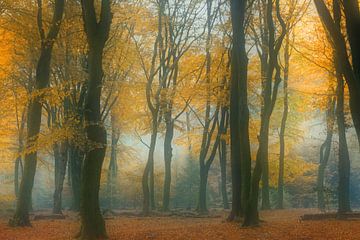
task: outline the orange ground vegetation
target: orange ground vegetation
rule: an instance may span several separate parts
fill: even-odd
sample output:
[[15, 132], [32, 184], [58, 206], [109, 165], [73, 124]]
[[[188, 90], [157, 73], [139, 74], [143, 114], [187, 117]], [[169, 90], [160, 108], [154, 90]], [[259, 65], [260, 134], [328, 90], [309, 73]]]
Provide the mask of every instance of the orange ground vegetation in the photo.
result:
[[[169, 217], [149, 217], [145, 218], [135, 217], [120, 217], [107, 220], [107, 227], [109, 239], [130, 240], [160, 239], [183, 240], [226, 240], [259, 239], [257, 240], [270, 239], [278, 240], [287, 239], [291, 240], [330, 239], [360, 239], [360, 221], [345, 221], [335, 220], [313, 221], [299, 221], [299, 216], [305, 213], [309, 213], [309, 210], [289, 210], [279, 211], [278, 210], [262, 212], [262, 218], [264, 221], [260, 227], [246, 228], [242, 228], [236, 223], [226, 223], [223, 218], [191, 218]], [[11, 228], [7, 226], [5, 218], [0, 221], [0, 240], [53, 240], [72, 239], [79, 227], [78, 221], [69, 219], [63, 220], [45, 220], [33, 221], [33, 228]]]

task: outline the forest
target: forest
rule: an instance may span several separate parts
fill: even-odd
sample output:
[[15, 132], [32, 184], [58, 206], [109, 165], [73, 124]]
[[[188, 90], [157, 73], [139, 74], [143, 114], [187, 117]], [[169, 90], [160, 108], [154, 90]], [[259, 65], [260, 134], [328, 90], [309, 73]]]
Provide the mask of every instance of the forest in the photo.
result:
[[223, 239], [360, 239], [360, 94], [360, 4], [357, 0], [0, 0], [0, 240], [76, 239], [85, 240], [116, 239], [214, 240]]

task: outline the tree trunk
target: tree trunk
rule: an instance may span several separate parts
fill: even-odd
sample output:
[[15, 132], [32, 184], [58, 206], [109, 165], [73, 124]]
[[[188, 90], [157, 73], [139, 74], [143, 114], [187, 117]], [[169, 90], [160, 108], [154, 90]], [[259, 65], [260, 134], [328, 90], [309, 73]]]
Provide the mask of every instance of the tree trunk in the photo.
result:
[[[332, 18], [332, 15], [323, 0], [314, 0], [315, 6], [323, 24], [330, 36], [333, 43], [333, 48], [340, 65], [342, 74], [343, 74], [349, 89], [349, 102], [351, 113], [359, 144], [360, 144], [360, 104], [359, 106], [360, 99], [360, 34], [358, 30], [360, 25], [360, 15], [358, 2], [355, 0], [343, 1], [342, 4], [346, 22], [347, 38], [349, 42], [351, 55], [351, 62], [348, 53], [347, 44], [345, 40], [338, 20]], [[338, 2], [332, 2], [336, 4]]]
[[[339, 141], [339, 157], [338, 170], [339, 174], [338, 197], [338, 213], [351, 212], [350, 203], [350, 160], [346, 136], [346, 125], [344, 113], [344, 81], [343, 77], [344, 69], [343, 69], [339, 58], [335, 54], [334, 62], [336, 71], [337, 87], [337, 98], [336, 113], [338, 129]], [[334, 0], [333, 7], [335, 27], [340, 31], [341, 25], [341, 8], [338, 2]], [[353, 67], [356, 73], [356, 66]], [[357, 55], [353, 56], [357, 58]], [[358, 59], [353, 61], [360, 60]]]
[[[220, 163], [221, 183], [221, 192], [223, 203], [224, 210], [225, 209], [229, 209], [229, 205], [227, 191], [227, 146], [226, 141], [222, 136], [220, 142], [219, 147], [219, 157]], [[228, 111], [226, 108], [222, 108], [222, 118], [227, 118], [224, 120], [225, 126], [221, 126], [221, 136], [225, 135], [227, 131], [228, 122]]]
[[[210, 84], [211, 86], [211, 63], [212, 61], [210, 49], [211, 49], [212, 15], [212, 0], [206, 0], [206, 32], [207, 30], [206, 39], [206, 47], [205, 51], [206, 57], [205, 56], [206, 61], [205, 66], [206, 70], [205, 77], [207, 87], [206, 88], [206, 96], [205, 115], [204, 120], [205, 124], [203, 124], [201, 145], [199, 157], [199, 171], [200, 179], [199, 186], [198, 209], [197, 209], [200, 214], [204, 214], [208, 212], [207, 207], [206, 199], [207, 195], [207, 186], [208, 172], [214, 156], [215, 158], [216, 151], [218, 147], [218, 143], [214, 143], [211, 155], [215, 155], [210, 157], [207, 162], [207, 156], [211, 142], [212, 137], [215, 129], [215, 125], [218, 120], [219, 104], [217, 106], [216, 111], [214, 114], [214, 119], [212, 120], [210, 116], [211, 110], [211, 105], [210, 101], [211, 91]], [[216, 141], [219, 140], [217, 136]], [[212, 122], [212, 128], [210, 126]]]
[[[153, 156], [151, 161], [150, 162], [150, 169], [149, 178], [150, 185], [149, 183], [150, 198], [150, 202], [151, 210], [155, 210], [156, 209], [155, 196], [155, 185], [154, 168], [154, 156]], [[155, 145], [154, 148], [155, 150]]]
[[103, 78], [104, 73], [102, 68], [104, 47], [109, 35], [112, 15], [111, 12], [111, 4], [109, 0], [102, 0], [100, 19], [98, 20], [96, 16], [94, 2], [90, 0], [82, 0], [82, 9], [83, 17], [89, 50], [88, 58], [89, 66], [87, 94], [85, 98], [85, 106], [84, 117], [86, 125], [85, 129], [88, 142], [88, 147], [82, 168], [81, 183], [80, 207], [81, 225], [81, 229], [79, 235], [79, 239], [102, 239], [107, 238], [105, 226], [105, 222], [100, 211], [99, 196], [100, 183], [102, 167], [106, 151], [107, 142], [106, 131], [101, 118], [101, 112], [100, 107]]
[[[261, 209], [266, 210], [271, 208], [270, 204], [269, 183], [269, 172], [268, 151], [268, 143], [269, 133], [270, 132], [266, 131], [266, 134], [260, 137], [262, 143], [263, 147], [258, 149], [263, 150], [259, 153], [261, 157], [263, 162], [262, 181], [262, 193], [261, 198], [262, 202]], [[263, 123], [269, 126], [270, 122], [270, 118], [267, 123]]]
[[[149, 149], [148, 155], [148, 159], [145, 167], [142, 179], [143, 197], [143, 214], [147, 216], [150, 212], [152, 198], [151, 191], [151, 176], [154, 177], [151, 173], [152, 170], [153, 172], [154, 160], [154, 154], [156, 145], [157, 137], [157, 124], [158, 126], [157, 119], [157, 113], [156, 116], [153, 116], [152, 122], [152, 131]], [[150, 181], [150, 187], [149, 184], [149, 179]]]
[[324, 186], [325, 174], [325, 170], [329, 159], [331, 148], [332, 142], [333, 132], [335, 117], [335, 105], [336, 101], [333, 97], [329, 97], [327, 113], [326, 112], [327, 130], [327, 135], [325, 140], [323, 144], [321, 145], [320, 150], [320, 158], [318, 171], [317, 184], [317, 190], [318, 208], [322, 211], [326, 210], [325, 209], [325, 191]]
[[165, 116], [166, 129], [164, 143], [164, 150], [165, 172], [164, 186], [163, 199], [163, 211], [169, 211], [170, 196], [171, 182], [171, 172], [172, 150], [172, 143], [174, 132], [174, 127], [171, 115], [171, 113], [166, 113]]
[[[22, 160], [21, 156], [18, 156], [15, 161], [14, 176], [14, 189], [16, 198], [18, 197], [19, 187], [19, 180], [21, 180], [20, 176], [21, 177], [23, 173]], [[20, 171], [20, 175], [19, 173]]]
[[199, 193], [198, 212], [201, 214], [206, 214], [208, 213], [207, 204], [207, 186], [208, 174], [208, 170], [204, 165], [201, 169], [200, 167], [200, 176]]
[[338, 78], [337, 101], [337, 109], [336, 111], [338, 127], [339, 135], [339, 162], [338, 167], [339, 175], [338, 196], [339, 200], [338, 211], [340, 213], [349, 212], [351, 211], [350, 204], [350, 161], [347, 143], [346, 136], [346, 132], [344, 112], [344, 86], [342, 77]]
[[278, 194], [277, 209], [284, 209], [283, 201], [284, 197], [284, 171], [285, 165], [284, 167], [285, 159], [285, 135], [286, 125], [288, 114], [288, 83], [289, 71], [290, 51], [289, 47], [290, 43], [290, 37], [288, 32], [285, 39], [284, 59], [285, 63], [284, 69], [283, 90], [284, 94], [283, 105], [283, 114], [281, 122], [280, 133], [279, 132], [280, 144], [279, 169], [278, 184]]
[[69, 165], [70, 171], [70, 175], [72, 194], [72, 204], [71, 209], [74, 211], [79, 211], [80, 209], [80, 195], [81, 181], [82, 163], [84, 158], [83, 154], [78, 148], [73, 145], [70, 145], [69, 149], [70, 153]]
[[67, 150], [66, 143], [61, 143], [59, 144], [55, 144], [54, 148], [55, 168], [55, 189], [53, 197], [53, 213], [58, 214], [62, 214], [62, 193], [64, 181], [66, 173], [66, 167], [68, 159], [68, 154]]
[[[275, 29], [273, 15], [273, 1], [268, 0], [266, 11], [267, 25], [269, 32], [269, 56], [265, 87], [264, 92], [264, 109], [261, 115], [261, 123], [259, 141], [259, 146], [251, 186], [251, 195], [245, 214], [244, 226], [258, 225], [259, 221], [257, 205], [258, 205], [258, 192], [262, 171], [268, 171], [268, 167], [266, 161], [268, 158], [268, 142], [270, 119], [276, 102], [279, 85], [281, 81], [281, 71], [278, 59], [278, 55], [283, 41], [286, 34], [286, 26], [280, 14], [280, 0], [275, 0], [275, 8], [277, 20], [281, 26], [281, 35], [275, 40]], [[263, 199], [263, 207], [268, 207], [268, 201]], [[272, 82], [274, 77], [274, 83]]]
[[233, 46], [231, 58], [231, 81], [230, 114], [231, 155], [232, 189], [233, 194], [232, 199], [232, 208], [231, 213], [228, 219], [233, 220], [240, 217], [244, 213], [245, 207], [250, 198], [251, 164], [251, 159], [249, 135], [249, 114], [247, 94], [247, 68], [248, 64], [247, 53], [245, 47], [245, 23], [246, 1], [241, 1], [231, 0], [231, 14], [233, 34]]
[[90, 46], [89, 59], [89, 86], [86, 100], [85, 111], [85, 121], [89, 124], [86, 128], [86, 132], [89, 144], [96, 144], [100, 146], [90, 146], [91, 150], [85, 154], [85, 157], [82, 169], [81, 181], [80, 202], [81, 229], [80, 236], [81, 239], [100, 239], [106, 237], [105, 223], [100, 211], [99, 198], [100, 181], [102, 165], [105, 156], [106, 146], [106, 131], [100, 122], [100, 105], [101, 87], [100, 89], [103, 74], [102, 71], [102, 49], [92, 49]]
[[[64, 0], [56, 0], [54, 6], [54, 12], [52, 22], [47, 36], [45, 36], [44, 30], [42, 27], [42, 1], [38, 1], [38, 24], [42, 42], [41, 43], [41, 49], [36, 71], [36, 83], [35, 90], [41, 90], [45, 88], [49, 85], [51, 56], [54, 43], [60, 29], [64, 8]], [[33, 151], [25, 155], [24, 164], [24, 171], [20, 186], [19, 193], [17, 200], [16, 208], [14, 217], [8, 222], [12, 226], [30, 226], [29, 211], [31, 205], [32, 191], [36, 169], [37, 161], [37, 150]], [[42, 112], [41, 96], [37, 96], [31, 99], [28, 107], [27, 130], [27, 141], [26, 145], [27, 149], [35, 145], [40, 131]]]
[[119, 139], [119, 133], [114, 121], [115, 121], [115, 116], [111, 115], [112, 128], [111, 141], [111, 153], [109, 165], [108, 169], [107, 182], [107, 187], [108, 203], [108, 207], [111, 211], [113, 208], [113, 193], [115, 189], [116, 191], [118, 167], [117, 160], [117, 146]]

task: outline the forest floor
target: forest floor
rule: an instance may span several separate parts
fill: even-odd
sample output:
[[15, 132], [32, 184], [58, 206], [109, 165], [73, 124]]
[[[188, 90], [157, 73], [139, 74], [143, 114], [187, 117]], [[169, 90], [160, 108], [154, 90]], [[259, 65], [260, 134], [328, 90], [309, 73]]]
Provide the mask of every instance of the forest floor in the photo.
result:
[[[299, 220], [301, 215], [316, 212], [316, 210], [303, 209], [289, 210], [277, 210], [261, 212], [261, 217], [263, 221], [260, 227], [242, 228], [239, 223], [229, 223], [225, 221], [227, 213], [223, 212], [208, 218], [171, 216], [161, 217], [157, 216], [153, 217], [126, 216], [118, 217], [112, 217], [106, 220], [107, 231], [110, 240], [141, 240], [152, 239], [157, 240], [161, 239], [168, 240], [239, 240], [256, 239], [261, 240], [265, 239], [280, 240], [286, 239], [291, 240], [333, 239], [340, 240], [349, 239], [353, 240], [360, 239], [360, 220], [337, 220], [303, 221]], [[79, 229], [79, 222], [73, 217], [68, 217], [63, 220], [37, 220], [32, 222], [33, 227], [27, 228], [12, 228], [7, 226], [7, 220], [4, 216], [0, 218], [0, 240], [58, 240], [73, 239], [76, 233]]]

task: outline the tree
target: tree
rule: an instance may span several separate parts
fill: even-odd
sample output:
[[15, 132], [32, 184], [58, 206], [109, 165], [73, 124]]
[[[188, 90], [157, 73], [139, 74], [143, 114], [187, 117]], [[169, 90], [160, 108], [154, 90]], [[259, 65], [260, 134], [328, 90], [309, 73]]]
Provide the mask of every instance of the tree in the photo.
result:
[[[221, 138], [221, 129], [225, 124], [225, 117], [219, 119], [221, 103], [221, 93], [226, 87], [226, 79], [221, 75], [216, 92], [216, 104], [212, 110], [211, 99], [212, 93], [211, 84], [215, 84], [212, 78], [214, 75], [212, 70], [213, 62], [211, 53], [212, 33], [216, 17], [219, 13], [221, 2], [218, 2], [217, 6], [213, 6], [215, 1], [211, 0], [206, 0], [206, 11], [207, 15], [206, 22], [206, 31], [205, 68], [205, 109], [204, 120], [203, 122], [198, 118], [202, 125], [201, 144], [199, 156], [200, 178], [199, 189], [198, 212], [205, 215], [208, 211], [207, 206], [207, 194], [208, 176], [210, 168], [215, 158]], [[221, 55], [221, 60], [222, 60], [225, 54], [224, 51]], [[220, 62], [220, 67], [223, 61]]]
[[[281, 69], [278, 60], [278, 56], [282, 43], [286, 34], [286, 25], [280, 13], [280, 4], [279, 0], [275, 0], [275, 5], [276, 17], [280, 24], [281, 31], [279, 36], [275, 41], [275, 34], [276, 36], [273, 14], [273, 4], [271, 0], [267, 1], [266, 16], [269, 34], [268, 44], [269, 48], [269, 55], [266, 79], [264, 79], [264, 104], [261, 116], [261, 123], [259, 139], [259, 146], [256, 158], [256, 162], [252, 178], [251, 187], [251, 193], [247, 208], [245, 212], [245, 216], [244, 225], [247, 226], [256, 225], [259, 223], [258, 208], [258, 198], [259, 184], [262, 174], [266, 176], [268, 171], [267, 159], [268, 157], [268, 141], [270, 118], [276, 101], [278, 88], [281, 81]], [[267, 196], [262, 195], [263, 199], [263, 208], [270, 207], [269, 203], [265, 200]], [[274, 83], [272, 82], [274, 77]], [[275, 71], [275, 76], [273, 76]]]
[[233, 34], [233, 46], [231, 58], [231, 76], [230, 109], [230, 128], [231, 148], [232, 196], [232, 207], [229, 221], [239, 217], [244, 212], [242, 208], [248, 200], [250, 191], [251, 163], [251, 159], [249, 133], [249, 113], [247, 95], [247, 69], [248, 61], [245, 46], [245, 23], [246, 1], [238, 0], [231, 0], [231, 15]]
[[[46, 36], [43, 26], [43, 5], [41, 0], [37, 0], [38, 11], [37, 16], [38, 24], [38, 28], [41, 40], [41, 49], [36, 71], [36, 83], [34, 97], [29, 104], [28, 110], [27, 129], [27, 137], [26, 148], [30, 148], [36, 143], [40, 130], [42, 110], [41, 98], [43, 89], [49, 85], [50, 69], [50, 65], [53, 46], [59, 32], [64, 10], [64, 0], [56, 0], [54, 4], [54, 12], [52, 21]], [[17, 202], [15, 214], [9, 223], [13, 226], [30, 226], [29, 211], [31, 200], [32, 188], [33, 186], [37, 160], [37, 151], [27, 152], [24, 161], [24, 170], [19, 191], [19, 196]]]
[[[336, 92], [337, 96], [336, 113], [338, 130], [339, 140], [339, 157], [338, 170], [339, 174], [338, 197], [338, 213], [351, 212], [350, 203], [350, 160], [347, 141], [346, 136], [346, 123], [344, 113], [344, 80], [342, 75], [343, 71], [340, 61], [335, 54], [334, 61], [337, 83], [337, 88]], [[335, 24], [336, 29], [341, 32], [341, 10], [339, 2], [335, 0], [333, 2], [333, 13]]]
[[146, 79], [146, 85], [145, 89], [146, 103], [148, 109], [150, 113], [150, 144], [146, 144], [148, 151], [147, 161], [143, 172], [142, 179], [143, 203], [143, 214], [148, 215], [151, 209], [155, 209], [154, 178], [154, 154], [156, 146], [159, 125], [162, 119], [162, 114], [160, 111], [160, 99], [161, 89], [163, 85], [162, 78], [159, 77], [159, 81], [158, 84], [154, 83], [157, 75], [160, 70], [158, 63], [160, 57], [158, 56], [161, 48], [160, 46], [162, 39], [162, 33], [163, 15], [162, 13], [165, 1], [159, 1], [157, 4], [157, 25], [155, 38], [151, 52], [150, 62], [148, 63], [142, 51], [142, 46], [134, 32], [133, 27], [129, 29], [131, 36], [136, 48], [140, 62], [141, 67]]
[[329, 159], [331, 148], [333, 136], [334, 127], [335, 119], [335, 109], [336, 99], [331, 95], [329, 95], [328, 100], [326, 112], [326, 139], [322, 144], [320, 148], [320, 157], [318, 170], [317, 183], [317, 192], [318, 208], [323, 211], [325, 208], [325, 190], [324, 186], [325, 172], [327, 164]]
[[280, 130], [279, 134], [280, 142], [280, 148], [279, 165], [278, 188], [278, 197], [277, 208], [282, 209], [283, 207], [284, 184], [284, 172], [285, 150], [285, 139], [286, 121], [287, 123], [289, 105], [288, 98], [288, 82], [289, 72], [290, 50], [290, 39], [288, 31], [285, 38], [284, 61], [284, 67], [283, 88], [284, 96], [283, 105], [284, 103], [283, 110], [283, 114], [281, 122]]
[[109, 201], [109, 202], [108, 206], [111, 211], [113, 207], [113, 193], [116, 187], [116, 182], [118, 170], [117, 155], [117, 146], [120, 136], [120, 131], [118, 127], [116, 125], [116, 117], [114, 113], [112, 113], [111, 116], [111, 147], [110, 160], [108, 168], [107, 179], [107, 190]]
[[359, 144], [360, 144], [360, 107], [358, 103], [360, 102], [360, 34], [358, 30], [360, 25], [360, 14], [358, 1], [354, 0], [344, 1], [341, 3], [345, 16], [346, 34], [350, 47], [350, 56], [348, 56], [348, 47], [343, 33], [342, 32], [342, 28], [337, 27], [336, 20], [331, 15], [330, 11], [323, 0], [314, 0], [317, 11], [323, 24], [331, 39], [336, 55], [336, 57], [341, 65], [343, 75], [348, 85], [350, 97], [349, 101], [351, 113]]
[[104, 75], [102, 66], [103, 62], [103, 55], [105, 44], [109, 36], [112, 16], [111, 11], [111, 4], [110, 0], [102, 0], [99, 18], [98, 20], [94, 1], [90, 0], [82, 0], [81, 3], [84, 26], [88, 44], [88, 61], [89, 65], [88, 70], [87, 93], [85, 99], [85, 112], [84, 110], [86, 136], [88, 141], [88, 147], [82, 168], [81, 185], [80, 211], [81, 221], [81, 229], [78, 237], [81, 239], [98, 239], [107, 238], [105, 223], [100, 210], [99, 199], [99, 192], [101, 173], [103, 161], [105, 156], [107, 140], [106, 135], [106, 131], [102, 123], [100, 103], [101, 97], [103, 79]]
[[165, 172], [163, 194], [163, 202], [162, 211], [169, 211], [171, 184], [171, 166], [173, 154], [173, 148], [172, 144], [174, 136], [174, 131], [175, 123], [181, 116], [186, 109], [189, 102], [190, 98], [185, 101], [185, 106], [175, 114], [176, 106], [175, 98], [178, 91], [178, 86], [183, 79], [179, 79], [179, 65], [184, 55], [203, 34], [196, 34], [195, 26], [195, 22], [199, 14], [199, 5], [195, 0], [188, 3], [183, 3], [178, 0], [172, 3], [165, 1], [163, 6], [160, 5], [161, 13], [166, 20], [162, 24], [163, 31], [164, 33], [161, 38], [160, 49], [160, 69], [159, 73], [162, 80], [161, 110], [164, 116], [165, 129], [164, 146], [164, 154]]
[[289, 92], [288, 88], [290, 65], [290, 61], [291, 53], [293, 49], [292, 45], [294, 41], [295, 35], [294, 27], [301, 19], [303, 15], [308, 8], [308, 4], [305, 0], [301, 5], [298, 1], [294, 1], [290, 0], [288, 3], [288, 9], [286, 9], [286, 15], [284, 21], [286, 25], [285, 45], [283, 51], [283, 57], [284, 65], [282, 70], [283, 72], [283, 112], [281, 122], [279, 135], [280, 141], [279, 167], [278, 184], [278, 191], [277, 208], [281, 209], [283, 208], [284, 188], [284, 182], [285, 160], [285, 149], [286, 145], [285, 138], [286, 127], [288, 118], [289, 104]]
[[221, 109], [221, 119], [225, 119], [219, 121], [223, 123], [223, 127], [221, 125], [219, 131], [221, 131], [221, 138], [218, 149], [220, 166], [221, 182], [221, 192], [223, 203], [223, 208], [226, 209], [230, 209], [229, 205], [227, 189], [227, 142], [225, 137], [226, 137], [228, 131], [229, 119], [229, 111], [228, 106], [222, 106]]

